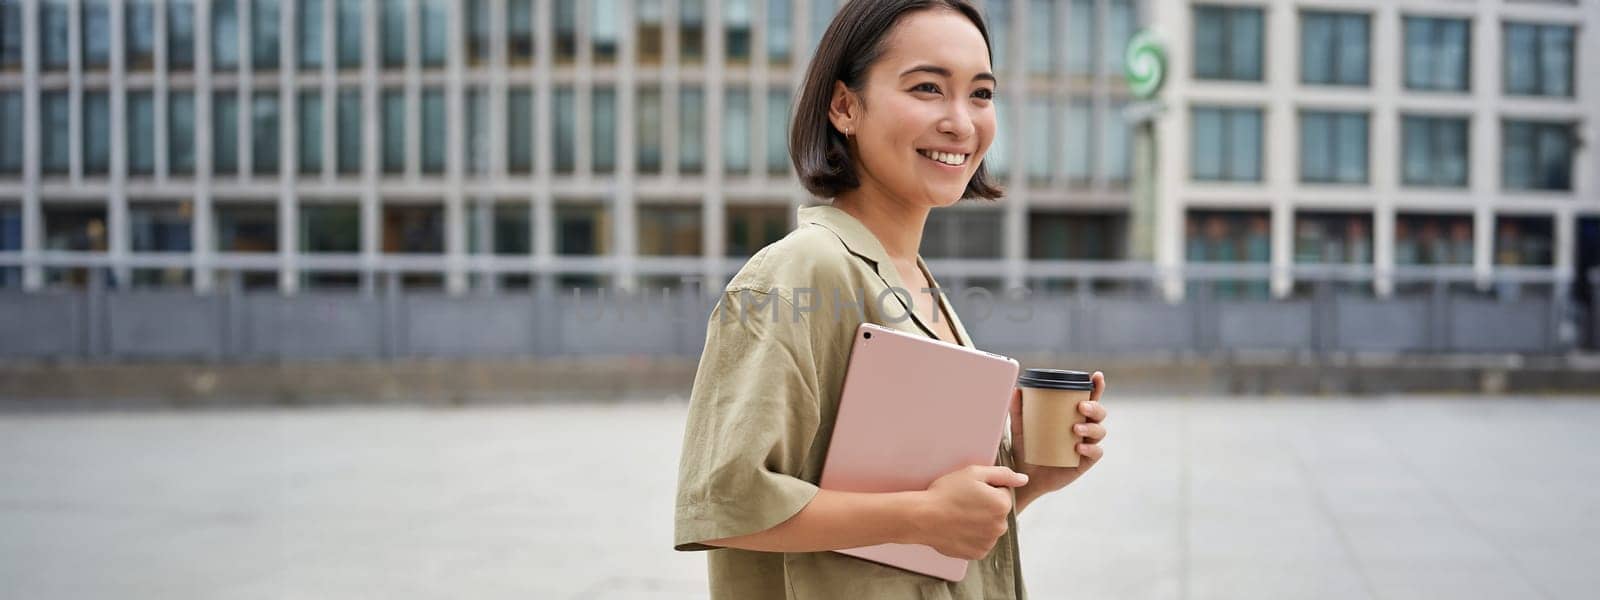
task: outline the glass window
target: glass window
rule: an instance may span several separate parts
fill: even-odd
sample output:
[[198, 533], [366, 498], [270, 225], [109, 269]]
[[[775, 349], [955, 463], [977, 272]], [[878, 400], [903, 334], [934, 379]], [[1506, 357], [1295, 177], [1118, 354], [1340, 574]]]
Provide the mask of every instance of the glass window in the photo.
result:
[[925, 258], [1000, 258], [1002, 254], [1002, 214], [1000, 210], [990, 209], [962, 210], [943, 209], [929, 212], [919, 253]]
[[1470, 20], [1464, 19], [1405, 17], [1404, 22], [1405, 48], [1405, 84], [1408, 89], [1443, 91], [1468, 91], [1470, 77]]
[[321, 90], [307, 90], [299, 92], [297, 109], [298, 129], [298, 151], [299, 171], [305, 174], [320, 173], [323, 168], [323, 132], [324, 110]]
[[[1052, 142], [1048, 126], [1027, 127], [1027, 136], [1028, 154], [1026, 167], [1030, 181], [1036, 184], [1047, 183], [1051, 176], [1051, 151]], [[1046, 97], [1035, 97], [1028, 100], [1028, 122], [1044, 125], [1051, 122], [1050, 100]]]
[[507, 57], [511, 64], [518, 65], [530, 64], [534, 61], [536, 48], [534, 41], [534, 13], [533, 0], [507, 0]]
[[731, 65], [747, 65], [751, 59], [752, 29], [752, 9], [750, 0], [724, 0], [724, 24], [726, 28], [725, 42], [727, 63]]
[[704, 94], [700, 87], [686, 86], [680, 90], [679, 115], [679, 172], [686, 174], [700, 174], [704, 166], [705, 144]]
[[22, 234], [21, 211], [15, 206], [0, 205], [0, 252], [17, 251], [22, 248]]
[[1028, 19], [1028, 30], [1029, 42], [1027, 47], [1029, 72], [1039, 75], [1048, 75], [1055, 70], [1055, 56], [1059, 53], [1055, 43], [1059, 36], [1054, 35], [1055, 11], [1056, 2], [1052, 0], [1030, 0]]
[[575, 169], [577, 151], [575, 126], [576, 116], [576, 101], [574, 91], [569, 87], [558, 87], [555, 91], [553, 97], [554, 148], [555, 152], [554, 168], [557, 173], [572, 173]]
[[360, 67], [362, 58], [362, 37], [363, 27], [362, 20], [363, 0], [338, 0], [337, 7], [336, 24], [338, 35], [336, 40], [337, 56], [337, 65], [342, 69], [351, 69]]
[[637, 168], [639, 172], [649, 174], [659, 174], [662, 166], [663, 134], [663, 101], [661, 89], [657, 85], [639, 88], [636, 121], [638, 144]]
[[1511, 266], [1549, 266], [1553, 264], [1553, 219], [1548, 217], [1530, 216], [1502, 216], [1496, 216], [1496, 223], [1494, 245], [1494, 261], [1496, 265]]
[[1071, 0], [1067, 40], [1068, 45], [1067, 68], [1070, 73], [1078, 75], [1088, 75], [1093, 73], [1095, 62], [1093, 58], [1096, 33], [1100, 30], [1096, 25], [1095, 0]]
[[788, 127], [792, 107], [790, 93], [785, 89], [774, 89], [769, 91], [767, 100], [766, 147], [767, 169], [770, 174], [781, 175], [788, 173], [791, 163], [788, 150]]
[[1261, 181], [1262, 114], [1260, 109], [1241, 108], [1197, 107], [1192, 109], [1191, 156], [1191, 176], [1197, 180], [1228, 181]]
[[789, 222], [790, 209], [787, 205], [777, 206], [755, 205], [730, 205], [725, 208], [726, 222], [726, 232], [725, 255], [732, 257], [747, 257], [764, 247], [784, 237], [790, 229]]
[[769, 62], [774, 65], [786, 65], [790, 62], [792, 43], [792, 8], [790, 0], [769, 0], [766, 6], [766, 45]]
[[1062, 153], [1065, 163], [1065, 172], [1070, 180], [1080, 185], [1090, 180], [1092, 167], [1092, 156], [1091, 149], [1095, 147], [1095, 140], [1091, 100], [1087, 98], [1073, 98], [1067, 103], [1064, 118], [1065, 130], [1060, 138], [1067, 141]]
[[576, 256], [589, 256], [610, 254], [611, 224], [609, 211], [606, 206], [595, 204], [558, 202], [555, 208], [555, 247], [557, 255]]
[[1550, 96], [1572, 96], [1573, 61], [1575, 30], [1572, 26], [1506, 23], [1504, 27], [1504, 51], [1503, 72], [1506, 94]]
[[70, 5], [67, 0], [42, 0], [38, 6], [40, 57], [41, 68], [46, 71], [65, 71], [69, 65], [69, 15]]
[[23, 137], [24, 110], [21, 91], [0, 91], [0, 173], [13, 174], [21, 174], [24, 154]]
[[252, 172], [257, 175], [275, 175], [279, 169], [280, 125], [278, 92], [275, 90], [255, 92], [252, 104], [252, 122], [251, 126], [252, 144]]
[[1188, 262], [1253, 263], [1270, 262], [1270, 222], [1268, 214], [1264, 211], [1189, 211], [1186, 224], [1186, 258]]
[[576, 60], [577, 52], [577, 7], [576, 0], [554, 0], [555, 55], [557, 63], [568, 64]]
[[465, 166], [467, 173], [482, 174], [489, 171], [490, 144], [489, 119], [490, 111], [489, 102], [490, 96], [486, 88], [482, 87], [467, 88], [464, 99], [466, 112], [465, 117], [464, 154]]
[[273, 253], [277, 251], [278, 239], [277, 208], [272, 205], [219, 203], [213, 208], [216, 229], [215, 250], [219, 252], [258, 253]]
[[698, 64], [703, 61], [704, 53], [704, 0], [680, 0], [679, 10], [680, 14], [680, 53], [681, 61], [686, 64]]
[[639, 254], [645, 256], [698, 256], [702, 254], [702, 231], [701, 208], [698, 204], [690, 205], [661, 205], [641, 204], [638, 208], [639, 229], [638, 234]]
[[256, 70], [276, 70], [279, 65], [280, 43], [280, 11], [279, 0], [252, 0], [251, 28], [252, 64]]
[[751, 165], [750, 157], [751, 115], [750, 94], [748, 90], [741, 88], [727, 88], [724, 98], [722, 148], [725, 170], [731, 175], [743, 175], [748, 173]]
[[[499, 202], [494, 205], [491, 215], [492, 252], [497, 255], [529, 255], [532, 251], [532, 223], [529, 204], [522, 202]], [[471, 246], [475, 252], [479, 252], [479, 244], [475, 244]]]
[[1099, 120], [1103, 125], [1104, 142], [1102, 168], [1105, 179], [1110, 182], [1120, 184], [1128, 182], [1131, 177], [1132, 145], [1133, 125], [1121, 116], [1127, 105], [1126, 101], [1119, 101], [1109, 106], [1110, 114]]
[[1572, 170], [1574, 137], [1572, 124], [1563, 123], [1505, 120], [1503, 124], [1503, 187], [1514, 190], [1572, 190]]
[[1365, 113], [1302, 111], [1300, 141], [1301, 145], [1300, 166], [1302, 182], [1318, 183], [1367, 183], [1368, 118]]
[[592, 93], [592, 170], [596, 173], [610, 173], [615, 170], [617, 154], [616, 150], [617, 138], [616, 91], [611, 87], [596, 87]]
[[352, 202], [303, 204], [299, 208], [299, 251], [309, 253], [355, 254], [361, 252], [360, 241], [361, 231], [359, 206]]
[[381, 98], [381, 117], [383, 126], [380, 133], [382, 148], [381, 160], [384, 173], [404, 173], [406, 166], [406, 129], [405, 90], [396, 88], [383, 90]]
[[1107, 30], [1104, 38], [1105, 44], [1102, 50], [1104, 64], [1108, 74], [1120, 77], [1124, 70], [1123, 64], [1127, 47], [1139, 26], [1136, 8], [1131, 0], [1110, 0], [1107, 4]]
[[194, 108], [195, 102], [194, 93], [189, 91], [176, 91], [169, 94], [168, 101], [168, 170], [170, 174], [189, 175], [195, 171], [195, 137]]
[[[0, 0], [0, 70], [9, 71], [20, 71], [22, 67], [23, 57], [22, 39], [23, 35], [23, 13], [21, 0]], [[136, 66], [130, 60], [130, 67]], [[134, 0], [138, 4], [141, 0]]]
[[407, 13], [410, 3], [406, 0], [384, 0], [380, 8], [380, 37], [382, 65], [387, 68], [403, 67], [406, 62], [406, 55], [408, 46], [407, 35]]
[[1420, 186], [1463, 187], [1467, 185], [1467, 158], [1469, 154], [1468, 119], [1455, 117], [1409, 116], [1402, 117], [1402, 181], [1407, 185]]
[[239, 101], [237, 92], [233, 90], [216, 91], [213, 96], [212, 117], [212, 155], [213, 159], [212, 172], [220, 174], [238, 173], [239, 168]]
[[70, 99], [66, 91], [53, 91], [41, 93], [42, 121], [44, 126], [40, 133], [42, 139], [41, 168], [45, 174], [67, 174], [70, 168]]
[[1308, 11], [1301, 14], [1301, 79], [1302, 83], [1360, 86], [1368, 85], [1369, 78], [1369, 17], [1365, 14]]
[[1010, 0], [995, 2], [985, 2], [984, 6], [991, 45], [991, 63], [995, 71], [1009, 68], [1009, 36], [1011, 20]]
[[94, 251], [105, 251], [107, 247], [106, 222], [106, 207], [102, 204], [90, 205], [45, 203], [42, 207], [43, 226], [45, 235], [44, 250], [85, 252]]
[[80, 5], [81, 31], [80, 37], [82, 59], [85, 69], [104, 69], [110, 66], [110, 30], [111, 26], [109, 4], [108, 0], [83, 0]]
[[211, 55], [212, 67], [216, 70], [234, 70], [238, 68], [240, 59], [240, 41], [238, 0], [216, 0], [212, 2]]
[[421, 103], [422, 115], [422, 172], [436, 174], [445, 172], [449, 143], [446, 116], [446, 100], [444, 90], [437, 88], [425, 88], [422, 93]]
[[81, 134], [83, 169], [87, 175], [104, 175], [109, 171], [110, 155], [110, 95], [105, 91], [84, 92], [82, 99], [82, 127]]
[[170, 70], [188, 70], [193, 68], [195, 47], [195, 9], [193, 0], [170, 0], [166, 3], [167, 63]]
[[1195, 78], [1212, 79], [1258, 81], [1262, 79], [1262, 51], [1263, 25], [1262, 10], [1258, 8], [1204, 5], [1195, 5], [1194, 10], [1194, 58]]
[[602, 64], [614, 63], [617, 58], [621, 32], [620, 19], [621, 15], [617, 0], [591, 0], [590, 4], [592, 8], [590, 30], [594, 62]]
[[337, 147], [336, 168], [340, 174], [355, 174], [361, 172], [362, 128], [361, 91], [357, 88], [340, 89], [337, 98], [337, 116], [336, 143]]
[[186, 253], [192, 249], [192, 212], [190, 202], [134, 202], [129, 204], [128, 219], [130, 230], [130, 249], [137, 253]]
[[1296, 214], [1294, 262], [1306, 264], [1344, 263], [1357, 264], [1368, 264], [1372, 262], [1371, 214], [1307, 212]]
[[140, 71], [148, 71], [154, 66], [155, 30], [155, 10], [153, 0], [127, 0], [124, 9], [124, 48], [126, 69]]
[[447, 0], [424, 0], [422, 7], [421, 33], [422, 37], [421, 60], [424, 67], [443, 68], [447, 63], [450, 16], [449, 11], [449, 4]]
[[466, 60], [469, 65], [481, 65], [488, 61], [491, 41], [492, 19], [489, 3], [485, 0], [467, 0], [462, 7], [467, 29], [464, 34]]
[[1122, 260], [1125, 255], [1125, 243], [1126, 219], [1124, 215], [1109, 213], [1074, 213], [1035, 211], [1028, 215], [1028, 226], [1029, 258], [1039, 260]]
[[297, 0], [296, 26], [298, 65], [303, 69], [318, 69], [323, 65], [324, 0]]
[[1473, 261], [1473, 224], [1471, 215], [1397, 214], [1395, 222], [1394, 262], [1398, 265], [1470, 265]]
[[821, 38], [831, 23], [838, 9], [838, 0], [810, 0], [810, 8], [809, 35], [810, 33], [809, 47], [814, 51], [819, 46]]
[[533, 166], [534, 139], [536, 139], [534, 112], [534, 97], [531, 89], [524, 87], [513, 87], [508, 91], [507, 110], [507, 124], [508, 128], [507, 143], [507, 167], [510, 172], [521, 174], [529, 173]]
[[142, 91], [128, 91], [128, 166], [128, 174], [155, 174], [155, 96], [148, 90]]
[[444, 250], [445, 232], [445, 220], [444, 207], [439, 204], [386, 204], [382, 209], [382, 229], [381, 252], [395, 254], [442, 254]]

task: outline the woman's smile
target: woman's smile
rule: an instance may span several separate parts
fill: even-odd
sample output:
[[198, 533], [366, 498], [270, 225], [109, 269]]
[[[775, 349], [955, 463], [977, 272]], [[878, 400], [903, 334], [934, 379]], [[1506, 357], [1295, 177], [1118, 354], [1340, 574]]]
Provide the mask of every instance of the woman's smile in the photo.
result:
[[930, 161], [943, 172], [961, 173], [965, 171], [965, 164], [972, 154], [923, 149], [918, 149], [917, 153]]

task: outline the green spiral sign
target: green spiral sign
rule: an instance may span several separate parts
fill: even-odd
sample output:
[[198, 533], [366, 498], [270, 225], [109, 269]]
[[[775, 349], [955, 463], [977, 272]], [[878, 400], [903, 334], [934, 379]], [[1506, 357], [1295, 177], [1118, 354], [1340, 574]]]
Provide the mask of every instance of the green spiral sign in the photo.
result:
[[1166, 67], [1166, 51], [1163, 43], [1155, 33], [1149, 30], [1142, 30], [1131, 39], [1126, 50], [1124, 63], [1126, 79], [1133, 96], [1142, 99], [1147, 99], [1158, 93], [1164, 82]]

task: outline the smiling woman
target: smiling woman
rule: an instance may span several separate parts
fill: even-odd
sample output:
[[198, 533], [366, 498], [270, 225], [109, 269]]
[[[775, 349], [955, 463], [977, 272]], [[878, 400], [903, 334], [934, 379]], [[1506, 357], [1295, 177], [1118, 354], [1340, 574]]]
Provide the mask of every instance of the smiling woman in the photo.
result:
[[[823, 34], [801, 90], [789, 137], [790, 155], [803, 186], [828, 204], [800, 209], [797, 229], [755, 252], [723, 290], [710, 319], [690, 398], [679, 470], [674, 548], [681, 551], [714, 550], [707, 554], [712, 598], [869, 598], [1024, 599], [1016, 526], [1017, 513], [1041, 495], [1071, 482], [1058, 474], [1023, 475], [1008, 438], [1001, 441], [993, 463], [954, 470], [924, 489], [897, 493], [858, 493], [818, 488], [838, 409], [847, 362], [858, 325], [868, 322], [970, 348], [975, 345], [918, 252], [930, 211], [968, 199], [995, 200], [1003, 194], [985, 172], [984, 159], [995, 136], [994, 78], [985, 23], [973, 4], [959, 0], [866, 0], [846, 3]], [[919, 544], [971, 561], [965, 579], [950, 582], [827, 551], [887, 543]], [[1088, 463], [1098, 458], [1098, 446], [1086, 440]]]

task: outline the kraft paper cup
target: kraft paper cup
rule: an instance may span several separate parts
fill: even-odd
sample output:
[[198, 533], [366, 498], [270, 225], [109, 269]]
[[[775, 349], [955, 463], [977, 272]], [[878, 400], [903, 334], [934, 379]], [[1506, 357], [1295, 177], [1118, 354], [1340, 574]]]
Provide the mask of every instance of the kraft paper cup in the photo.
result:
[[1023, 416], [1024, 446], [1021, 460], [1030, 464], [1061, 467], [1078, 467], [1081, 456], [1075, 449], [1082, 437], [1073, 430], [1076, 424], [1085, 422], [1085, 418], [1078, 409], [1079, 403], [1090, 399], [1093, 388], [1090, 373], [1055, 369], [1028, 369], [1017, 379], [1023, 395]]

